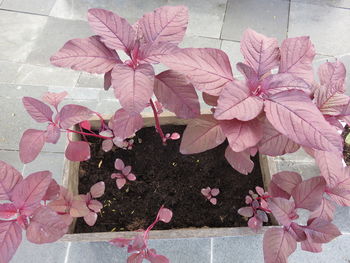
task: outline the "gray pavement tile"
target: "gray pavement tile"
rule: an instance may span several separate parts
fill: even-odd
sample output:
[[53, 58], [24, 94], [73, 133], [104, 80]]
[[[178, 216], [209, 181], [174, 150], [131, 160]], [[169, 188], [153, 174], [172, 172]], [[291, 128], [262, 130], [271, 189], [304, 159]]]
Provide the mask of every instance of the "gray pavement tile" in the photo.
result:
[[44, 15], [48, 15], [50, 12], [56, 0], [44, 0], [46, 1], [38, 0], [24, 0], [26, 1], [20, 0], [4, 0], [1, 6], [3, 9], [30, 13]]
[[20, 160], [18, 151], [12, 151], [0, 150], [0, 160], [5, 162], [11, 165], [17, 169], [21, 174], [24, 166]]
[[1, 62], [0, 60], [0, 83], [14, 83], [15, 79], [16, 76], [18, 72], [22, 65], [23, 64], [6, 61], [2, 60]]
[[336, 210], [334, 219], [333, 223], [339, 228], [341, 232], [345, 232], [350, 233], [350, 226], [349, 222], [350, 216], [350, 207], [342, 207], [338, 206]]
[[346, 0], [290, 0], [293, 2], [297, 2], [308, 3], [316, 5], [329, 6], [333, 7], [346, 8], [350, 8], [350, 1]]
[[20, 13], [0, 10], [0, 48], [0, 59], [15, 62], [24, 62], [29, 54], [35, 46], [36, 39], [38, 38], [47, 20], [47, 17]]
[[222, 50], [228, 55], [231, 65], [231, 66], [234, 76], [237, 76], [242, 74], [237, 70], [236, 65], [239, 62], [244, 62], [244, 59], [240, 51], [240, 44], [239, 42], [224, 40], [222, 41], [221, 50]]
[[76, 87], [91, 88], [103, 88], [104, 82], [103, 74], [92, 74], [84, 72], [82, 72], [79, 77]]
[[86, 21], [75, 21], [49, 17], [45, 26], [42, 31], [40, 35], [36, 40], [31, 52], [28, 57], [26, 62], [30, 64], [39, 65], [50, 66], [50, 57], [60, 49], [65, 43], [71, 39], [78, 38], [84, 38], [93, 35], [93, 33], [88, 25]]
[[40, 99], [43, 94], [48, 91], [48, 87], [42, 86], [29, 86], [25, 85], [5, 84], [0, 84], [0, 98], [13, 99], [19, 99], [21, 100], [24, 96], [28, 96]]
[[219, 38], [223, 22], [226, 5], [226, 0], [215, 0], [217, 1], [205, 0], [200, 1], [194, 0], [154, 0], [150, 1], [136, 0], [118, 0], [114, 1], [104, 0], [90, 0], [92, 1], [78, 0], [73, 1], [67, 0], [57, 0], [50, 14], [51, 16], [69, 19], [80, 20], [86, 20], [87, 9], [95, 7], [107, 9], [117, 13], [121, 16], [126, 18], [131, 23], [133, 23], [146, 12], [150, 12], [156, 8], [166, 5], [185, 5], [189, 7], [190, 12], [190, 20], [187, 33], [191, 35]]
[[182, 48], [215, 48], [220, 49], [221, 41], [221, 40], [214, 38], [203, 37], [195, 36], [185, 36], [184, 40], [181, 42], [179, 46]]
[[223, 39], [240, 41], [243, 33], [246, 28], [251, 28], [258, 32], [266, 35], [270, 37], [275, 37], [280, 41], [286, 38], [288, 21], [289, 2], [284, 0], [246, 0], [244, 1], [228, 0], [228, 5], [225, 17], [221, 38]]
[[291, 2], [288, 37], [293, 37], [306, 35], [310, 36], [311, 40], [315, 46], [317, 52], [326, 55], [342, 55], [350, 52], [350, 46], [343, 43], [349, 43], [350, 39], [349, 29], [350, 19], [350, 9], [343, 9], [297, 2]]

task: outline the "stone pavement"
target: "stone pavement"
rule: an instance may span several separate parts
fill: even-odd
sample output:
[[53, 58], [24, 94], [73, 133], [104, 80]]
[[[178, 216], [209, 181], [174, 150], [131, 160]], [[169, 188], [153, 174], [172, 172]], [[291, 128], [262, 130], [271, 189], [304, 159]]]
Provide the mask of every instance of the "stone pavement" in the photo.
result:
[[[82, 73], [54, 67], [49, 64], [49, 57], [69, 39], [93, 35], [86, 21], [87, 9], [93, 7], [105, 8], [114, 11], [133, 22], [144, 13], [164, 5], [187, 5], [190, 10], [190, 21], [187, 35], [181, 47], [209, 47], [220, 48], [228, 53], [236, 75], [235, 63], [242, 60], [239, 50], [239, 42], [245, 28], [250, 27], [262, 33], [275, 37], [280, 41], [286, 37], [310, 35], [318, 53], [315, 64], [338, 58], [348, 65], [348, 77], [350, 70], [350, 0], [183, 0], [18, 0], [0, 0], [0, 124], [0, 159], [9, 162], [25, 174], [40, 169], [50, 169], [54, 174], [56, 179], [61, 180], [64, 144], [64, 135], [57, 145], [46, 146], [38, 159], [27, 165], [20, 164], [18, 153], [18, 145], [22, 132], [27, 128], [40, 126], [29, 118], [21, 105], [21, 97], [27, 95], [38, 97], [45, 91], [55, 91], [68, 90], [69, 96], [64, 103], [78, 103], [104, 113], [112, 113], [119, 107], [111, 92], [106, 92], [101, 89], [103, 80], [101, 76]], [[244, 237], [232, 237], [204, 239], [150, 241], [153, 247], [170, 258], [172, 263], [236, 263], [263, 262], [261, 234]], [[117, 249], [105, 243], [58, 243], [39, 246], [24, 241], [11, 262], [17, 263], [66, 263], [125, 262], [127, 255], [123, 249]], [[337, 209], [336, 220], [344, 235], [324, 247], [324, 252], [316, 255], [298, 250], [291, 258], [289, 262], [325, 262], [350, 263], [350, 257], [350, 221], [350, 209]], [[317, 171], [311, 160], [301, 154], [282, 157], [294, 160], [298, 165], [286, 166], [281, 158], [280, 163], [281, 169], [296, 169], [311, 177]], [[158, 71], [165, 68], [159, 66]]]

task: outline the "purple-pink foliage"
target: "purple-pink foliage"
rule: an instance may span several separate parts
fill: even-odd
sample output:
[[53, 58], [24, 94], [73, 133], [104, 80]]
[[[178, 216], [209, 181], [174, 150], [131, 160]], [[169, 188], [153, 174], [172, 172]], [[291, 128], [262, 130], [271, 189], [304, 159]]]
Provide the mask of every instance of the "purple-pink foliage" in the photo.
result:
[[124, 162], [121, 159], [117, 158], [114, 163], [115, 169], [119, 170], [121, 172], [117, 173], [113, 173], [111, 176], [112, 180], [116, 178], [116, 184], [118, 188], [119, 189], [123, 188], [127, 181], [135, 181], [136, 179], [136, 178], [135, 174], [131, 173], [132, 167], [130, 166], [125, 166]]

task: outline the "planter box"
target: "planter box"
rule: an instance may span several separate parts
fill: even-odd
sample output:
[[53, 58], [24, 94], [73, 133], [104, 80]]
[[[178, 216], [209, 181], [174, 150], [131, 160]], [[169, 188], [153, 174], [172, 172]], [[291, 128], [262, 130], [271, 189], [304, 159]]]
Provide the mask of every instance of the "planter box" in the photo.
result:
[[[169, 230], [152, 230], [150, 233], [150, 239], [166, 239], [189, 238], [206, 238], [213, 237], [236, 236], [254, 235], [253, 231], [247, 227], [238, 227], [226, 228], [223, 227], [219, 228], [189, 228]], [[71, 241], [89, 242], [108, 241], [114, 238], [131, 238], [135, 236], [135, 232], [130, 231], [114, 232], [86, 233], [73, 233], [76, 221], [74, 220], [67, 234], [61, 238], [61, 241]], [[78, 187], [79, 179], [78, 174], [80, 162], [73, 162], [65, 159], [64, 166], [63, 185], [75, 195], [78, 194]], [[259, 156], [262, 175], [265, 189], [266, 189], [271, 179], [271, 175], [276, 172], [276, 165], [271, 157], [261, 155]], [[163, 125], [171, 124], [180, 125], [186, 125], [188, 120], [179, 119], [173, 115], [169, 114], [160, 117], [160, 124]], [[153, 115], [143, 115], [145, 127], [150, 127], [155, 125]], [[92, 129], [98, 129], [100, 126], [100, 119], [92, 119], [91, 122]], [[70, 139], [74, 141], [78, 141], [81, 139], [79, 134], [70, 133]], [[272, 223], [276, 225], [276, 221], [272, 218]], [[263, 227], [262, 231], [265, 231], [269, 227]]]

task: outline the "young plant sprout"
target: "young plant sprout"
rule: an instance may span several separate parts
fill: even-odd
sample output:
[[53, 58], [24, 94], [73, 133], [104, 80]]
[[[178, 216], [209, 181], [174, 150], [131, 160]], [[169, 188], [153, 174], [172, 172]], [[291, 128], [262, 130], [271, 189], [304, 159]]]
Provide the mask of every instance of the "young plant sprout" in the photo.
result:
[[116, 184], [118, 188], [119, 189], [123, 188], [127, 181], [135, 181], [136, 179], [136, 178], [135, 174], [131, 173], [132, 166], [125, 166], [124, 162], [120, 159], [118, 157], [115, 161], [115, 169], [116, 169], [122, 172], [118, 173], [113, 173], [111, 176], [112, 180], [116, 178]]
[[217, 203], [217, 199], [216, 197], [220, 192], [218, 188], [214, 188], [212, 189], [209, 187], [201, 189], [201, 191], [202, 195], [214, 205], [218, 204]]

